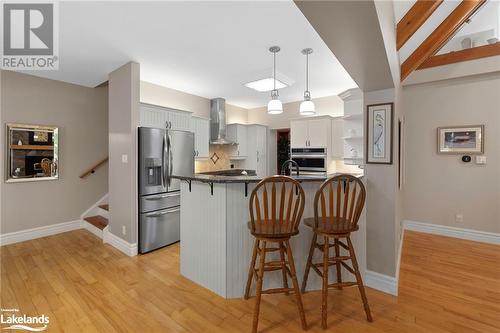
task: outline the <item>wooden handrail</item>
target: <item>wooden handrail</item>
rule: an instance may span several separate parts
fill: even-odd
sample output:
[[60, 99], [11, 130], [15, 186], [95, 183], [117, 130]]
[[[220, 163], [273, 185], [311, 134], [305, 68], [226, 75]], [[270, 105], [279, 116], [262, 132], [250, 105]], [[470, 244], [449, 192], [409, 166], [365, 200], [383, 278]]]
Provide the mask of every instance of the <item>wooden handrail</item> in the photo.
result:
[[108, 161], [109, 157], [109, 156], [101, 160], [94, 165], [79, 176], [82, 179], [95, 172], [98, 167], [99, 167]]

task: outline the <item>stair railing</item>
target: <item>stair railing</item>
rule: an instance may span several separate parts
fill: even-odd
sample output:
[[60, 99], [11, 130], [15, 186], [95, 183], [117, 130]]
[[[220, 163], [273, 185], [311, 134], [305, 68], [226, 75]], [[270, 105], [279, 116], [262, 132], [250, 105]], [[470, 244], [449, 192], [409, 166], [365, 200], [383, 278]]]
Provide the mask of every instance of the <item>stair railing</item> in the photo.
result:
[[95, 173], [96, 169], [100, 167], [108, 161], [109, 157], [108, 155], [107, 157], [101, 160], [96, 163], [91, 167], [81, 174], [79, 177], [82, 179], [86, 177], [91, 174]]

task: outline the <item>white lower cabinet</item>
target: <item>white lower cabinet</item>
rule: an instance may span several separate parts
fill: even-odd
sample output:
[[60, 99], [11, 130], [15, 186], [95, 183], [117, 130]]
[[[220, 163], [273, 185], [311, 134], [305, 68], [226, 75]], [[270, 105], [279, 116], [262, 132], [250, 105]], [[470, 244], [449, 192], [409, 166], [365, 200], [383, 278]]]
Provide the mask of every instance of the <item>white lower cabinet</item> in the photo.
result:
[[198, 117], [192, 117], [191, 122], [191, 128], [190, 130], [194, 133], [195, 137], [195, 149], [194, 154], [196, 159], [205, 159], [209, 157], [209, 147], [210, 133], [209, 128], [210, 124], [209, 123], [209, 119], [202, 118]]

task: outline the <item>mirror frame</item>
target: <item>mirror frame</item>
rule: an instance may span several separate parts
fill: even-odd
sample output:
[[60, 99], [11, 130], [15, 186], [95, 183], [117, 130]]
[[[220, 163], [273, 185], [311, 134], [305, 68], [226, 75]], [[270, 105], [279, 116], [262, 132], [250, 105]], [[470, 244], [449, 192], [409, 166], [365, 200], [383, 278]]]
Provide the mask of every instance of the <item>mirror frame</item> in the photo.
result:
[[[6, 123], [6, 134], [5, 165], [5, 183], [26, 182], [42, 181], [51, 180], [55, 180], [59, 179], [59, 170], [60, 166], [59, 159], [59, 128], [55, 126], [12, 123]], [[55, 173], [52, 176], [16, 178], [12, 177], [12, 157], [13, 149], [10, 147], [17, 144], [12, 142], [11, 141], [11, 130], [19, 130], [24, 129], [28, 131], [30, 130], [34, 131], [38, 130], [45, 131], [51, 131], [53, 140], [53, 160], [57, 166]]]

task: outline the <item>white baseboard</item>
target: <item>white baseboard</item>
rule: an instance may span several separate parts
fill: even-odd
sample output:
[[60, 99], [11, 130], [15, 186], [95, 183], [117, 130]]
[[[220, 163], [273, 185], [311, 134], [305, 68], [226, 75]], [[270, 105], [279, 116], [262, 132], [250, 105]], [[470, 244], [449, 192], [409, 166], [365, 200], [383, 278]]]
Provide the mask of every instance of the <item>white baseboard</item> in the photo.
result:
[[365, 286], [396, 296], [398, 295], [398, 283], [396, 278], [375, 272], [367, 270], [366, 269], [364, 282]]
[[23, 230], [15, 232], [3, 234], [0, 235], [0, 244], [1, 246], [15, 243], [39, 238], [57, 234], [70, 231], [75, 230], [82, 228], [82, 220], [74, 220], [76, 221], [65, 222], [46, 226]]
[[428, 233], [450, 237], [486, 243], [500, 245], [500, 234], [469, 229], [458, 228], [454, 227], [433, 224], [415, 221], [405, 220], [403, 224], [405, 230], [410, 230], [420, 232]]
[[118, 249], [119, 250], [129, 256], [136, 256], [138, 252], [137, 245], [137, 243], [129, 243], [126, 241], [106, 230], [103, 235], [104, 237], [103, 241]]

